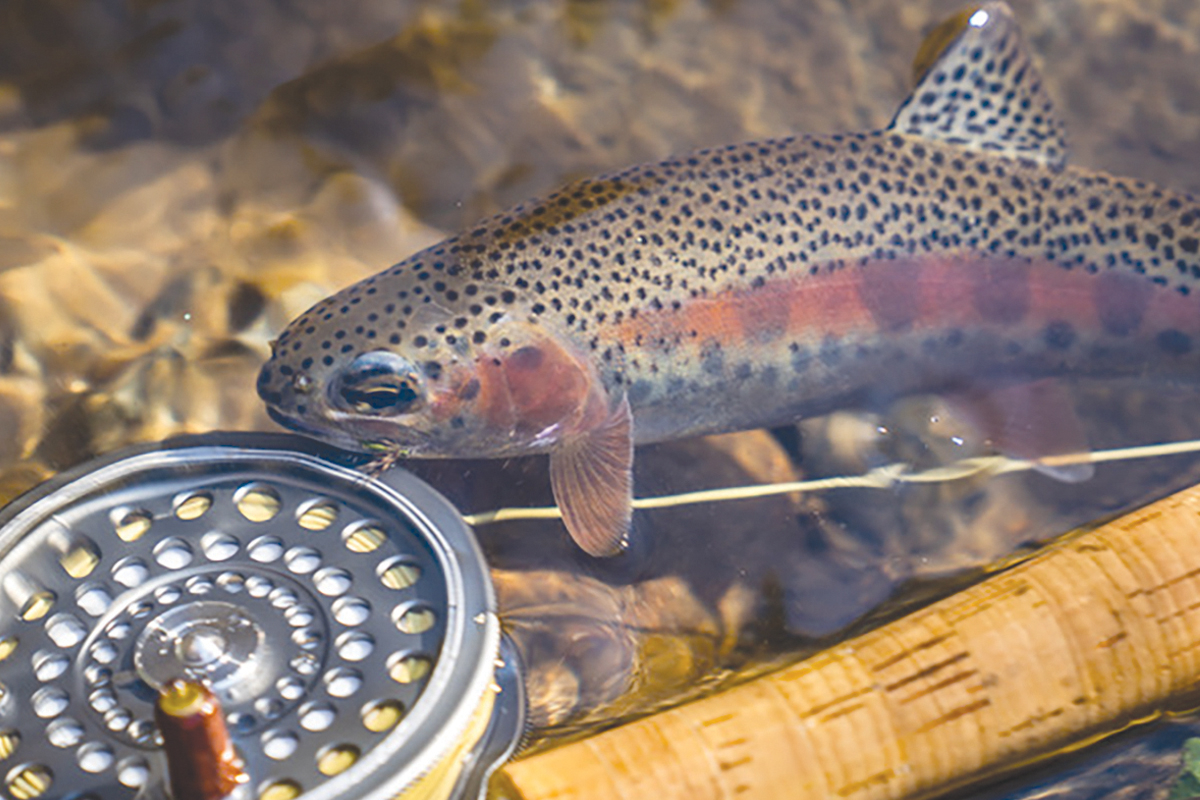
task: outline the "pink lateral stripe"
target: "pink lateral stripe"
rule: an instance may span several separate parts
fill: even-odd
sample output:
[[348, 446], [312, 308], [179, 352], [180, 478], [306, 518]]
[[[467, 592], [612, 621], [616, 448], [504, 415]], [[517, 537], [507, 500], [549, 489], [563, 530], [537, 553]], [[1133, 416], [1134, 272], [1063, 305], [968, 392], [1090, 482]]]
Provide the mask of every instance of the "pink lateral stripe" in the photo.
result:
[[1200, 300], [1156, 285], [1139, 276], [1114, 271], [1098, 275], [1041, 261], [931, 257], [844, 267], [835, 271], [769, 282], [756, 289], [738, 289], [683, 304], [678, 310], [645, 311], [617, 326], [617, 335], [628, 351], [643, 348], [660, 353], [674, 351], [676, 342], [698, 348], [710, 340], [751, 345], [786, 338], [812, 341], [827, 336], [839, 337], [858, 332], [916, 330], [979, 326], [1039, 328], [1053, 321], [1067, 322], [1082, 331], [1150, 334], [1169, 329], [1200, 333]]

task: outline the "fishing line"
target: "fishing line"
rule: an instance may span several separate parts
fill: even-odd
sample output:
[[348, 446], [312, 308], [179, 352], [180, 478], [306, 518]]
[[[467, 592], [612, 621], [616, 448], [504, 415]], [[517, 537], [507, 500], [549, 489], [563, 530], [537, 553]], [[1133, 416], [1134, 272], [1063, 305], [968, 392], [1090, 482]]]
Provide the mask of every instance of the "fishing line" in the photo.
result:
[[[909, 464], [895, 463], [875, 468], [862, 475], [831, 477], [804, 481], [782, 482], [705, 490], [669, 495], [633, 499], [633, 509], [667, 508], [703, 503], [757, 498], [797, 492], [811, 492], [845, 488], [888, 489], [900, 484], [918, 484], [947, 482], [982, 475], [992, 476], [1034, 470], [1040, 467], [1059, 467], [1144, 459], [1171, 455], [1200, 452], [1200, 439], [1176, 442], [1044, 457], [1037, 459], [1020, 459], [999, 455], [969, 458], [920, 472], [912, 472]], [[557, 506], [545, 507], [511, 507], [463, 515], [468, 525], [477, 526], [512, 520], [545, 519], [562, 518]]]

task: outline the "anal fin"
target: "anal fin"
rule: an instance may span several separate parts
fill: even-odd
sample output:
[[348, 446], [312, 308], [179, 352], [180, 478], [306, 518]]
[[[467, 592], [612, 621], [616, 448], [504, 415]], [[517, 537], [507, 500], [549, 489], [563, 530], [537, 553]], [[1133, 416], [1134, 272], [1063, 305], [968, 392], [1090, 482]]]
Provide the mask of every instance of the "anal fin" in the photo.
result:
[[632, 515], [632, 416], [627, 397], [623, 399], [599, 426], [564, 438], [550, 453], [550, 478], [555, 499], [569, 533], [577, 544], [590, 555], [599, 557], [616, 555], [625, 547]]
[[961, 394], [948, 396], [944, 400], [958, 415], [969, 420], [994, 448], [1008, 456], [1037, 462], [1045, 460], [1052, 462], [1036, 464], [1036, 471], [1060, 481], [1074, 483], [1086, 481], [1094, 475], [1095, 467], [1091, 462], [1054, 464], [1052, 456], [1085, 455], [1089, 450], [1087, 435], [1067, 387], [1057, 379], [1047, 378], [1031, 381], [992, 386]]

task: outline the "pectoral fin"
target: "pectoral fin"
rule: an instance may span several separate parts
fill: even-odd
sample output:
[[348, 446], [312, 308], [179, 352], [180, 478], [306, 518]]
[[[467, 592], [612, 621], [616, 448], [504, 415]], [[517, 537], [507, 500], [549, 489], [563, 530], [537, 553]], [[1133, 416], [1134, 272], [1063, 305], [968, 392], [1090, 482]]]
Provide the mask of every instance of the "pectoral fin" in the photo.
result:
[[568, 531], [577, 544], [592, 556], [611, 556], [620, 552], [626, 544], [632, 513], [632, 417], [627, 397], [623, 399], [599, 427], [566, 437], [550, 454], [550, 475], [554, 496]]

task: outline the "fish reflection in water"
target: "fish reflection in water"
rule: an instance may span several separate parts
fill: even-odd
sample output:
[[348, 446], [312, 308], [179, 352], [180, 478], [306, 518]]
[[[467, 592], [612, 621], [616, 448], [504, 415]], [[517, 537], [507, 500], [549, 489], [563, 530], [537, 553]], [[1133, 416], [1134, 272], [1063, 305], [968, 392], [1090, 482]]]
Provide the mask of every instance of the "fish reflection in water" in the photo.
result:
[[[1163, 374], [1187, 379], [1200, 367], [1200, 316], [1193, 290], [1200, 268], [1200, 205], [1189, 196], [1067, 165], [1064, 134], [1006, 5], [988, 3], [958, 15], [932, 36], [922, 59], [931, 65], [888, 129], [877, 133], [794, 137], [709, 150], [574, 185], [494, 217], [318, 304], [280, 335], [258, 387], [277, 421], [345, 447], [420, 457], [501, 457], [549, 451], [551, 484], [570, 533], [592, 555], [613, 555], [626, 540], [630, 516], [632, 444], [776, 424], [876, 398], [937, 391], [964, 409], [979, 437], [1021, 457], [1074, 451], [1087, 445], [1054, 376]], [[1087, 478], [1087, 467], [1057, 471], [1064, 481]]]

